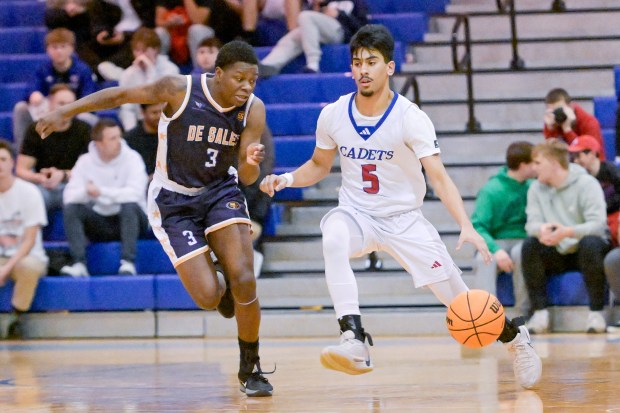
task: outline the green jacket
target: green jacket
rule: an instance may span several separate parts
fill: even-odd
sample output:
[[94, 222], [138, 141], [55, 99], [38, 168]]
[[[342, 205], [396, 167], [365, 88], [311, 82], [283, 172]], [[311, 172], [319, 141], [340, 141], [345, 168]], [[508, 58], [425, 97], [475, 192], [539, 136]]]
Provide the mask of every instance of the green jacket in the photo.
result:
[[600, 183], [581, 166], [571, 163], [568, 177], [558, 189], [536, 181], [532, 184], [528, 193], [526, 230], [529, 236], [538, 236], [541, 224], [554, 222], [574, 228], [575, 238], [564, 238], [556, 247], [557, 251], [563, 254], [575, 253], [580, 239], [587, 235], [594, 235], [607, 239], [606, 203]]
[[477, 195], [475, 209], [471, 218], [474, 227], [485, 240], [491, 253], [495, 253], [500, 248], [494, 240], [501, 239], [524, 239], [527, 235], [525, 228], [526, 220], [526, 212], [527, 194], [531, 181], [519, 182], [507, 175], [508, 168], [505, 166], [500, 169], [498, 173], [486, 182]]

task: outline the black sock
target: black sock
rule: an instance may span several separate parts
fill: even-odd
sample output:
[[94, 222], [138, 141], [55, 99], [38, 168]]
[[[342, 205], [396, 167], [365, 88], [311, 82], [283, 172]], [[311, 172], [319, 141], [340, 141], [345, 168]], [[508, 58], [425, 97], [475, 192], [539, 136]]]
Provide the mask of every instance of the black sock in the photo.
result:
[[499, 337], [498, 336], [498, 341], [505, 343], [511, 342], [516, 336], [519, 332], [519, 326], [524, 324], [524, 321], [522, 317], [518, 317], [512, 320], [512, 321], [506, 317], [505, 325], [503, 330]]
[[247, 342], [239, 338], [238, 337], [238, 341], [240, 350], [240, 364], [239, 371], [238, 375], [239, 379], [244, 380], [253, 371], [255, 364], [259, 362], [259, 340], [252, 342]]
[[338, 319], [338, 321], [340, 328], [340, 332], [343, 333], [346, 331], [352, 331], [354, 334], [356, 339], [365, 342], [366, 338], [368, 337], [369, 344], [372, 345], [372, 340], [370, 335], [366, 334], [362, 326], [361, 319], [361, 315], [346, 315]]

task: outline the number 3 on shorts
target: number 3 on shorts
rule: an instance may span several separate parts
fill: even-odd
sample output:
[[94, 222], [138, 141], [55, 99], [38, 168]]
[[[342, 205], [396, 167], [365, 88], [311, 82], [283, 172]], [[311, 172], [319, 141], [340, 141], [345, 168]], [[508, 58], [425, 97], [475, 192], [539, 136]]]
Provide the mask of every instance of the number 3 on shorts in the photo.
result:
[[190, 245], [191, 246], [196, 244], [197, 242], [192, 232], [193, 231], [186, 230], [181, 233], [188, 238], [188, 245]]

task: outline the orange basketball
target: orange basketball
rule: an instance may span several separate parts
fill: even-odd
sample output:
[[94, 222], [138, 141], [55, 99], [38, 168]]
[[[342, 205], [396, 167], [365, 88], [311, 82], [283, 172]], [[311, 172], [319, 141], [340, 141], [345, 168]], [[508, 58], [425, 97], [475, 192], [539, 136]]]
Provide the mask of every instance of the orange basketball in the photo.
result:
[[446, 318], [446, 323], [449, 331], [453, 338], [464, 346], [472, 348], [478, 348], [483, 347], [497, 340], [503, 330], [505, 322], [505, 318], [503, 306], [495, 296], [484, 290], [470, 290], [460, 294], [454, 298], [447, 311]]

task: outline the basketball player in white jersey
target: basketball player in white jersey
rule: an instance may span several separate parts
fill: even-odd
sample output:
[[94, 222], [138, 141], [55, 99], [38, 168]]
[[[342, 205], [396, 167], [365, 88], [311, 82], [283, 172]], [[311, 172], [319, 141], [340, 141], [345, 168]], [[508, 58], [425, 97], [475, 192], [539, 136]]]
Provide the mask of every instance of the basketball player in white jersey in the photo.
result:
[[[319, 116], [316, 133], [317, 144], [312, 158], [292, 173], [266, 176], [261, 183], [261, 189], [270, 195], [286, 187], [305, 187], [315, 184], [329, 174], [336, 154], [340, 154], [342, 178], [338, 207], [328, 212], [321, 222], [326, 279], [341, 330], [340, 345], [325, 347], [320, 360], [325, 367], [351, 374], [363, 374], [373, 369], [365, 339], [372, 345], [372, 339], [362, 328], [357, 285], [349, 260], [374, 251], [384, 251], [390, 254], [412, 275], [415, 287], [429, 287], [439, 300], [447, 306], [460, 293], [468, 289], [462, 280], [460, 270], [453, 261], [435, 228], [425, 219], [420, 210], [425, 192], [425, 181], [421, 171], [423, 166], [436, 193], [461, 228], [457, 249], [467, 242], [474, 244], [488, 264], [491, 257], [485, 241], [474, 229], [466, 213], [458, 190], [446, 172], [439, 155], [440, 151], [431, 120], [416, 105], [389, 89], [389, 78], [394, 72], [396, 64], [392, 61], [394, 42], [388, 30], [382, 25], [366, 25], [351, 39], [352, 71], [358, 90], [325, 107]], [[521, 387], [531, 388], [539, 381], [542, 370], [541, 360], [531, 346], [527, 329], [507, 319], [499, 340], [506, 344], [514, 359], [514, 372]]]

